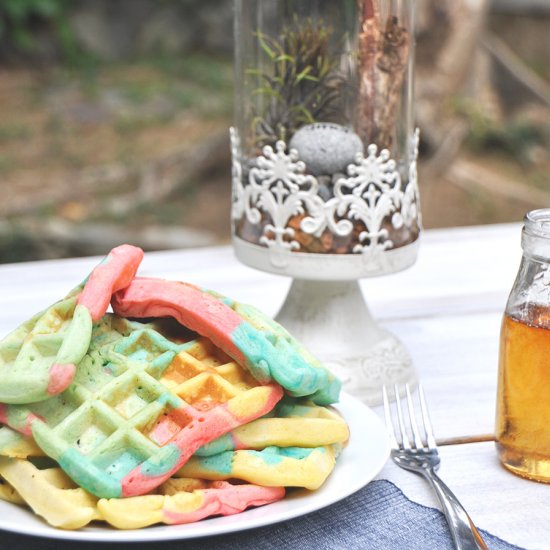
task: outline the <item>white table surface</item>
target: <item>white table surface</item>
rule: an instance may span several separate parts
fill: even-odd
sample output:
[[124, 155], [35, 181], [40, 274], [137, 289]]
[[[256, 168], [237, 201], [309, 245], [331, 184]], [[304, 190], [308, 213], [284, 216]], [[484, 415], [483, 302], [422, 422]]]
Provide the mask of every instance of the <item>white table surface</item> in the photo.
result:
[[[498, 341], [501, 316], [520, 261], [520, 225], [512, 224], [428, 231], [424, 233], [418, 261], [411, 269], [394, 275], [361, 281], [362, 287], [372, 312], [384, 327], [392, 331], [407, 345], [426, 392], [437, 438], [442, 444], [456, 438], [470, 440], [491, 438], [494, 428]], [[478, 526], [507, 541], [526, 548], [550, 548], [550, 487], [513, 476], [499, 466], [492, 440], [459, 444], [445, 444], [441, 447], [442, 461], [440, 475], [455, 492]], [[274, 316], [287, 292], [291, 280], [245, 267], [235, 259], [230, 246], [195, 250], [147, 253], [139, 274], [183, 280], [214, 289], [239, 301], [252, 303]], [[18, 264], [0, 266], [0, 334], [5, 334], [32, 314], [61, 297], [85, 276], [96, 263], [97, 257]], [[439, 506], [423, 480], [388, 463], [378, 478], [393, 481], [411, 499], [429, 506]]]

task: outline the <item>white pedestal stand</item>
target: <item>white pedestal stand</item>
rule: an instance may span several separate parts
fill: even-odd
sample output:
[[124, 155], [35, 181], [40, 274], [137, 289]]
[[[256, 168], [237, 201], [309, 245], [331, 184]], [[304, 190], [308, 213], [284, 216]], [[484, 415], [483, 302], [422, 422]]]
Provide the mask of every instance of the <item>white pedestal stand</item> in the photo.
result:
[[405, 384], [416, 384], [416, 378], [411, 359], [404, 345], [394, 336], [376, 323], [370, 313], [357, 281], [342, 281], [334, 282], [299, 280], [294, 279], [288, 295], [276, 319], [342, 380], [346, 391], [358, 397], [371, 406], [381, 403], [381, 385]]
[[286, 328], [343, 381], [345, 390], [371, 405], [381, 404], [381, 385], [406, 384], [416, 385], [416, 377], [410, 356], [402, 343], [393, 335], [379, 326], [371, 316], [358, 283], [359, 278], [392, 273], [408, 267], [415, 262], [419, 242], [380, 255], [375, 261], [371, 258], [367, 261], [360, 255], [347, 255], [311, 254], [290, 252], [277, 255], [275, 262], [266, 249], [234, 237], [234, 247], [238, 258], [247, 265], [270, 272], [294, 277], [290, 290], [276, 320]]

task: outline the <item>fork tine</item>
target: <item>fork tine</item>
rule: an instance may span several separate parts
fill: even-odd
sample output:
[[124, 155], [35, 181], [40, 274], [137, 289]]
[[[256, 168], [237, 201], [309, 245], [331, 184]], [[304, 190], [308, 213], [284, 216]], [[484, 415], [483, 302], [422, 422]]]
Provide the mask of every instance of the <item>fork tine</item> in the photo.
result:
[[392, 449], [398, 449], [399, 447], [398, 441], [397, 441], [391, 415], [389, 401], [387, 392], [385, 384], [382, 388], [385, 421]]
[[420, 383], [418, 386], [423, 421], [424, 425], [424, 429], [426, 434], [428, 447], [430, 449], [434, 449], [437, 447], [435, 439], [433, 433], [433, 429], [429, 415], [424, 393], [423, 388]]
[[410, 441], [408, 437], [406, 427], [405, 427], [401, 404], [401, 399], [399, 393], [398, 386], [394, 384], [394, 389], [397, 409], [398, 419], [398, 424], [400, 429], [402, 442], [402, 447], [405, 449], [411, 449]]
[[420, 449], [423, 447], [423, 443], [418, 427], [412, 399], [409, 384], [407, 383], [405, 387], [406, 389], [406, 395], [408, 408], [411, 427], [413, 433], [413, 437], [414, 443], [416, 449]]

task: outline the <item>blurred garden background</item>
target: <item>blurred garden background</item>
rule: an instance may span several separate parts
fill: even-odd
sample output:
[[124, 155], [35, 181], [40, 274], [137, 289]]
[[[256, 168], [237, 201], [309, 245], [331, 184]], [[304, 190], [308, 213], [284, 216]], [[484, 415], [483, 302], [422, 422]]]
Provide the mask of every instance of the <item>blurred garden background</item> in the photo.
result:
[[[7, 262], [102, 253], [120, 242], [131, 242], [150, 250], [200, 246], [230, 242], [229, 217], [231, 190], [228, 133], [233, 111], [232, 34], [232, 1], [226, 0], [0, 0], [0, 262]], [[527, 210], [550, 205], [550, 0], [418, 0], [417, 59], [417, 118], [422, 131], [420, 181], [423, 218], [425, 228], [519, 221]]]

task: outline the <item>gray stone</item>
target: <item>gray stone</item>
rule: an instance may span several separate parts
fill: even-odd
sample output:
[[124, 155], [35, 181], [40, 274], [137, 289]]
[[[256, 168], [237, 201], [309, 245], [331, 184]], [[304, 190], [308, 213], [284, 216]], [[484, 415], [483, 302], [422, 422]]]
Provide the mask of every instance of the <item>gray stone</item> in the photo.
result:
[[315, 123], [303, 127], [295, 133], [288, 146], [297, 150], [300, 158], [306, 165], [307, 172], [316, 175], [331, 175], [338, 172], [345, 173], [348, 165], [354, 162], [355, 157], [358, 152], [364, 153], [364, 148], [361, 138], [350, 129], [334, 123]]

